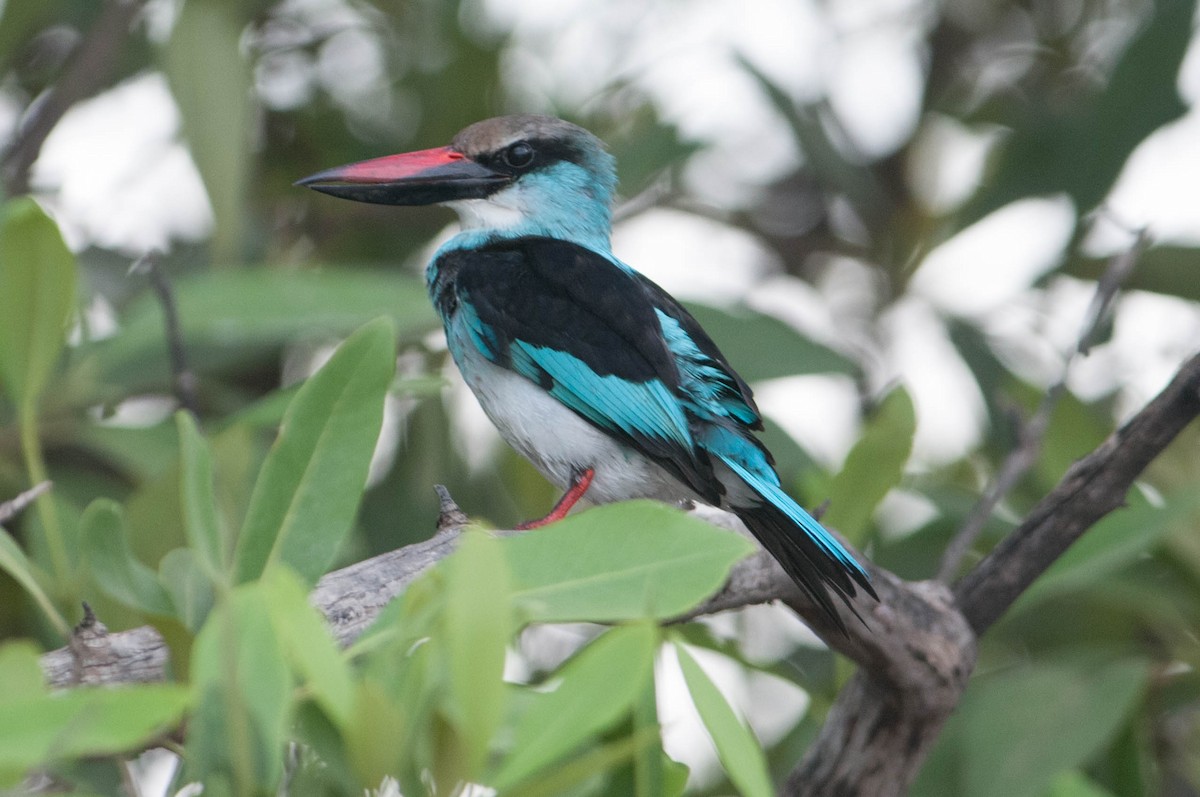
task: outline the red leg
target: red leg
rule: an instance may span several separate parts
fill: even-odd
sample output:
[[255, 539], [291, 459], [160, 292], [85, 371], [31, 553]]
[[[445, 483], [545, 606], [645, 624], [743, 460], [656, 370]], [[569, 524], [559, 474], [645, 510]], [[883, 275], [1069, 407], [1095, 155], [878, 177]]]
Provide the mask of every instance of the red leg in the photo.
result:
[[521, 523], [514, 527], [518, 530], [538, 528], [563, 519], [574, 505], [582, 498], [590, 486], [595, 476], [594, 468], [588, 468], [582, 471], [574, 471], [571, 485], [546, 517]]

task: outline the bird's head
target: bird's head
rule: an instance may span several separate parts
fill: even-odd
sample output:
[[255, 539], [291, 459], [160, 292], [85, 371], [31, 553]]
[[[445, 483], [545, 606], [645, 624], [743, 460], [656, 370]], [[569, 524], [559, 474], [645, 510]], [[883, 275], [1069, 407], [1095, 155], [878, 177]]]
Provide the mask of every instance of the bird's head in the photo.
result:
[[299, 181], [299, 185], [342, 198], [371, 203], [401, 205], [446, 204], [458, 212], [465, 230], [500, 236], [542, 235], [575, 241], [595, 249], [608, 250], [612, 202], [616, 182], [614, 162], [601, 141], [585, 129], [559, 119], [536, 115], [511, 115], [481, 121], [460, 131], [448, 146], [374, 159], [326, 170]]

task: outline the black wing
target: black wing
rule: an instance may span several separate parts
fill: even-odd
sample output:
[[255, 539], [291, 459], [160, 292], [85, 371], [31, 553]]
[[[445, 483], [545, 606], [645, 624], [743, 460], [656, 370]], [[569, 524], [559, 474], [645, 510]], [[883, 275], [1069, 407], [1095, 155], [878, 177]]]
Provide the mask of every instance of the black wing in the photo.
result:
[[434, 295], [443, 316], [467, 325], [470, 339], [487, 359], [531, 379], [588, 421], [667, 468], [708, 501], [719, 502], [720, 490], [708, 459], [697, 446], [692, 433], [693, 414], [683, 385], [688, 379], [666, 338], [656, 303], [663, 293], [649, 288], [653, 284], [598, 253], [572, 243], [549, 238], [529, 237], [496, 242], [480, 248], [445, 252], [437, 262]]

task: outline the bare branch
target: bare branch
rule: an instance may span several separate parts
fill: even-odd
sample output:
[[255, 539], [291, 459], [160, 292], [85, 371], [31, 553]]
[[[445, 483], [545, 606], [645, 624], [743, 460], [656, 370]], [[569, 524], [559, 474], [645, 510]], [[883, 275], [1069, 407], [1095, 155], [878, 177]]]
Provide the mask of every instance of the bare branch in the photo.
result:
[[1095, 522], [1124, 503], [1124, 495], [1144, 468], [1200, 413], [1200, 353], [1186, 362], [1168, 386], [1151, 402], [1089, 455], [1074, 464], [1053, 491], [1034, 507], [1027, 518], [954, 587], [962, 611], [978, 635], [987, 630], [1025, 589]]
[[117, 633], [109, 633], [104, 624], [99, 622], [85, 604], [85, 616], [73, 632], [68, 646], [45, 654], [41, 657], [41, 664], [48, 684], [56, 688], [79, 684], [105, 684], [158, 682], [164, 679], [168, 660], [168, 650], [161, 636], [149, 625]]
[[[310, 601], [326, 616], [335, 637], [341, 645], [348, 646], [366, 629], [384, 607], [422, 573], [454, 550], [466, 520], [463, 514], [458, 525], [440, 525], [436, 534], [428, 540], [402, 548], [328, 574], [320, 580], [310, 597]], [[442, 518], [454, 516], [447, 513], [443, 504]]]
[[1058, 381], [1047, 390], [1032, 417], [1026, 422], [1017, 424], [1017, 444], [1004, 461], [994, 482], [972, 509], [962, 526], [945, 550], [937, 576], [938, 581], [949, 583], [958, 571], [964, 558], [976, 541], [998, 505], [1037, 462], [1053, 411], [1066, 388], [1066, 381], [1076, 356], [1088, 354], [1101, 328], [1109, 316], [1116, 294], [1151, 241], [1145, 229], [1141, 229], [1128, 249], [1112, 257], [1104, 273], [1098, 281], [1087, 316], [1087, 321], [1074, 348], [1065, 358]]
[[0, 524], [4, 524], [17, 516], [29, 506], [38, 498], [49, 491], [54, 484], [47, 480], [39, 483], [11, 499], [0, 504]]
[[443, 485], [437, 484], [434, 489], [439, 498], [439, 514], [436, 526], [438, 534], [459, 529], [469, 523], [469, 518], [454, 501], [448, 489]]
[[829, 645], [861, 665], [859, 673], [843, 688], [817, 739], [789, 777], [781, 793], [790, 797], [817, 797], [830, 794], [901, 795], [907, 790], [966, 686], [977, 656], [975, 635], [957, 609], [948, 586], [932, 581], [912, 583], [865, 562], [881, 601], [862, 600], [855, 603], [866, 625], [842, 608], [848, 634], [840, 634], [765, 550], [737, 564], [721, 591], [681, 619], [690, 619], [748, 605], [780, 600], [803, 617]]
[[165, 331], [174, 391], [181, 407], [197, 419], [199, 406], [197, 395], [198, 379], [188, 364], [178, 311], [172, 286], [161, 268], [161, 252], [151, 251], [139, 258], [129, 270], [134, 273], [143, 273], [147, 275], [163, 310]]
[[[436, 533], [432, 538], [369, 559], [328, 574], [321, 578], [310, 596], [310, 602], [325, 615], [334, 636], [342, 647], [350, 645], [370, 624], [387, 603], [400, 594], [422, 573], [453, 551], [468, 519], [443, 486], [437, 485], [441, 506]], [[104, 667], [99, 674], [90, 672], [91, 663], [77, 661], [70, 646], [43, 655], [42, 663], [48, 682], [55, 686], [66, 686], [86, 678], [91, 682], [119, 683], [163, 679], [167, 658], [165, 643], [153, 628], [146, 627], [110, 634], [100, 625], [95, 635], [107, 636], [106, 644], [111, 652], [96, 658], [104, 660]], [[728, 588], [710, 602], [710, 612], [776, 599], [781, 588], [780, 581], [788, 585], [792, 583], [766, 554], [764, 561], [752, 557], [736, 567], [730, 583], [749, 583], [756, 579], [775, 594], [748, 591], [743, 597]], [[819, 612], [795, 589], [794, 604], [812, 617], [819, 616]], [[130, 669], [126, 672], [108, 665], [123, 658]], [[493, 533], [503, 536], [514, 532], [498, 531]], [[90, 644], [95, 647], [101, 644], [93, 638]], [[714, 512], [708, 508], [700, 508], [701, 512]]]
[[[894, 797], [905, 794], [958, 702], [973, 670], [977, 654], [975, 636], [955, 606], [949, 588], [935, 581], [908, 583], [885, 571], [873, 569], [873, 583], [882, 600], [869, 616], [870, 631], [851, 631], [852, 656], [862, 667], [839, 693], [816, 739], [788, 778], [781, 792], [789, 797], [823, 797], [827, 795], [866, 795]], [[825, 637], [836, 646], [835, 636]]]
[[937, 577], [944, 584], [953, 579], [967, 553], [971, 549], [999, 504], [1037, 461], [1052, 412], [1065, 388], [1065, 371], [1064, 377], [1046, 392], [1033, 416], [1027, 422], [1017, 421], [1017, 445], [1006, 457], [995, 480], [972, 508], [962, 526], [947, 546], [943, 554]]
[[1091, 322], [1081, 335], [1075, 351], [1084, 356], [1089, 353], [1104, 322], [1110, 315], [1111, 307], [1120, 288], [1132, 273], [1140, 257], [1151, 244], [1152, 240], [1146, 228], [1142, 227], [1136, 231], [1134, 240], [1128, 249], [1113, 256], [1106, 269], [1097, 282], [1097, 288], [1088, 312]]
[[675, 193], [674, 182], [670, 170], [663, 170], [650, 183], [644, 190], [623, 202], [613, 210], [613, 224], [628, 220], [656, 207], [662, 206], [665, 201]]
[[73, 104], [90, 96], [105, 85], [119, 57], [134, 20], [147, 0], [108, 0], [79, 46], [64, 72], [55, 84], [30, 105], [0, 166], [7, 195], [13, 196], [28, 193], [30, 169], [37, 159], [45, 140]]

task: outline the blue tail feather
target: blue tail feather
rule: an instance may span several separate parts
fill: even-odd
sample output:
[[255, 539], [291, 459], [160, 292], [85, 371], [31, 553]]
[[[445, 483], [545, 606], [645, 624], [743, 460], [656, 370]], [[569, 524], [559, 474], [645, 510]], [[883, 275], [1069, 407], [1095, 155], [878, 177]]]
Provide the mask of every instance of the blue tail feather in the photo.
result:
[[763, 499], [781, 511], [831, 558], [864, 577], [870, 578], [853, 556], [815, 519], [782, 490], [779, 478], [757, 441], [738, 434], [733, 430], [713, 425], [703, 431], [702, 440], [704, 447], [722, 461]]
[[852, 555], [823, 526], [781, 489], [780, 485], [762, 479], [747, 470], [733, 459], [722, 456], [721, 459], [760, 496], [781, 511], [830, 557], [849, 569], [869, 579], [869, 575]]
[[783, 491], [777, 474], [757, 441], [725, 427], [712, 425], [698, 435], [701, 445], [714, 457], [722, 462], [762, 500], [756, 505], [731, 507], [788, 574], [813, 600], [838, 627], [845, 630], [831, 599], [830, 591], [836, 594], [854, 611], [849, 599], [854, 596], [859, 588], [874, 597], [869, 575], [850, 552], [814, 518]]

